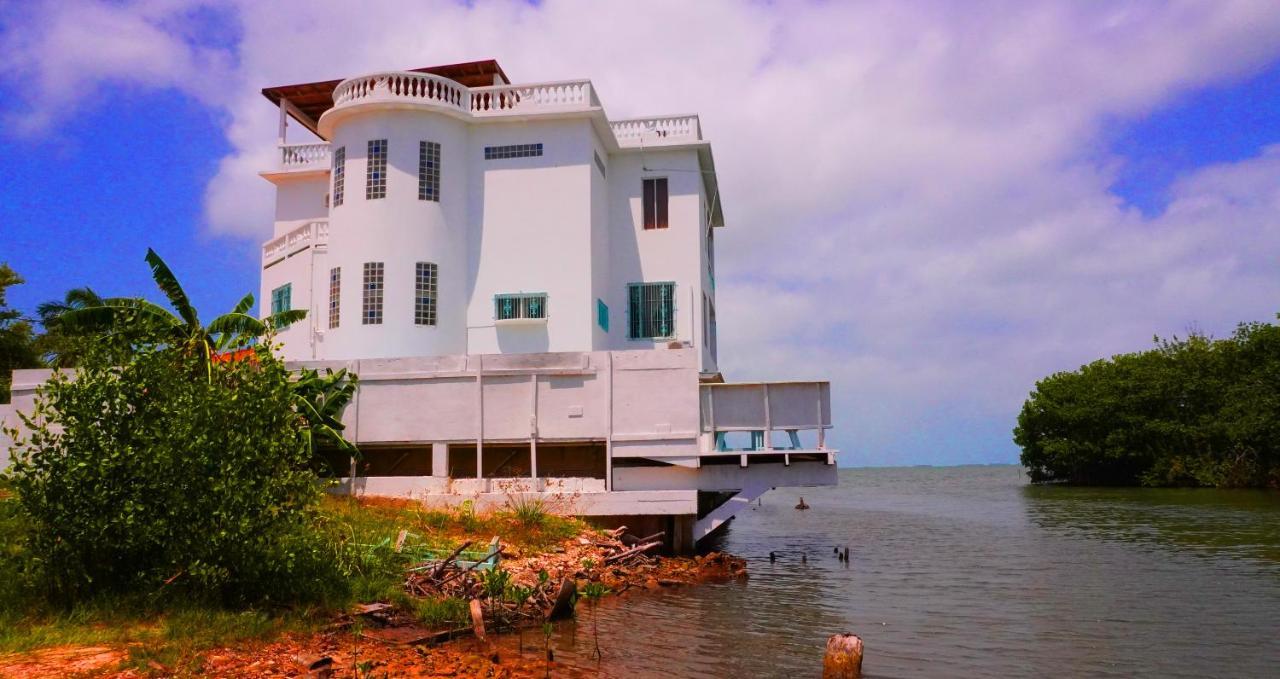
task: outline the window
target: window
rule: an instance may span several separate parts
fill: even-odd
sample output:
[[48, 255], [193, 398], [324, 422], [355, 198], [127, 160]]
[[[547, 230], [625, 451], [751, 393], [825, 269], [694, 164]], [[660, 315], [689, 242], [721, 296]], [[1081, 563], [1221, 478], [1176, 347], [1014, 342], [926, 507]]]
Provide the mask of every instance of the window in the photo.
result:
[[341, 278], [341, 271], [340, 267], [331, 268], [329, 279], [329, 296], [328, 309], [329, 313], [328, 326], [330, 329], [339, 327], [340, 319], [340, 300]]
[[485, 160], [495, 160], [512, 158], [531, 157], [539, 157], [543, 155], [543, 143], [532, 143], [530, 144], [522, 144], [498, 146], [486, 146], [484, 150], [484, 156]]
[[363, 275], [362, 325], [374, 325], [381, 324], [383, 319], [384, 264], [380, 262], [368, 262], [364, 264]]
[[418, 262], [416, 266], [415, 279], [415, 296], [414, 321], [416, 325], [436, 326], [436, 307], [438, 274], [436, 263]]
[[547, 295], [543, 293], [519, 293], [517, 294], [503, 294], [495, 295], [495, 312], [494, 317], [496, 321], [527, 319], [547, 319]]
[[418, 200], [440, 201], [440, 144], [436, 142], [421, 141], [419, 151], [418, 190]]
[[628, 338], [633, 339], [664, 339], [673, 337], [675, 333], [674, 323], [675, 319], [674, 290], [676, 285], [670, 281], [661, 283], [633, 283], [628, 286], [629, 298]]
[[609, 314], [607, 305], [601, 300], [597, 298], [597, 323], [605, 332], [609, 332]]
[[667, 178], [651, 178], [643, 180], [643, 228], [647, 230], [654, 229], [668, 229], [668, 191]]
[[271, 294], [271, 311], [272, 315], [291, 310], [291, 284], [286, 284], [274, 289]]
[[714, 362], [717, 358], [717, 334], [714, 303], [708, 295], [704, 295], [703, 302], [704, 341]]
[[366, 173], [366, 199], [378, 199], [386, 197], [387, 139], [379, 140], [369, 140], [368, 147]]
[[715, 263], [714, 240], [714, 227], [708, 226], [706, 238], [706, 252], [709, 278], [712, 290], [715, 290]]
[[334, 152], [332, 173], [333, 179], [332, 202], [333, 206], [339, 206], [343, 204], [344, 194], [345, 166], [345, 147], [340, 147]]
[[606, 171], [606, 167], [603, 160], [597, 152], [593, 150], [594, 163], [603, 178], [607, 178]]

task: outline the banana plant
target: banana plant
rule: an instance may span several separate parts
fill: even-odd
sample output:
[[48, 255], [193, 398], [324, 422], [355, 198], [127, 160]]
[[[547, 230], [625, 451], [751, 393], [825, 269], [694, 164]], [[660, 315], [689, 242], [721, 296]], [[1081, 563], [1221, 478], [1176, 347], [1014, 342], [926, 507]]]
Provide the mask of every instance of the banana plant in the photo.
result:
[[304, 368], [298, 372], [298, 376], [292, 386], [295, 410], [308, 424], [303, 430], [304, 444], [312, 457], [316, 457], [317, 443], [324, 442], [353, 457], [361, 457], [360, 452], [355, 445], [343, 437], [342, 432], [345, 427], [340, 418], [343, 411], [353, 398], [358, 386], [358, 377], [344, 369], [335, 372], [328, 368], [323, 375], [317, 370]]
[[172, 307], [172, 311], [145, 299], [121, 297], [97, 299], [98, 303], [69, 309], [59, 314], [59, 325], [67, 331], [84, 334], [101, 333], [121, 335], [132, 341], [154, 341], [200, 353], [211, 377], [211, 364], [216, 353], [231, 347], [245, 346], [276, 328], [284, 327], [305, 318], [306, 310], [287, 310], [259, 320], [250, 314], [255, 299], [251, 293], [241, 299], [231, 311], [216, 318], [206, 326], [201, 323], [198, 313], [176, 276], [160, 256], [149, 247], [145, 260], [151, 269], [153, 279]]

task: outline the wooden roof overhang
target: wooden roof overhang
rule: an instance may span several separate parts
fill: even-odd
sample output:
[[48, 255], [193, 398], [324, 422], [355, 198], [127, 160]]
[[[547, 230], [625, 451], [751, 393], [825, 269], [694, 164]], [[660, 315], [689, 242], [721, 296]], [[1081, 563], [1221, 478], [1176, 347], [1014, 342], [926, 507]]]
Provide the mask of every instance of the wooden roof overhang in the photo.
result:
[[[343, 79], [270, 87], [261, 90], [262, 94], [275, 105], [279, 106], [282, 99], [287, 100], [296, 111], [289, 111], [290, 116], [319, 136], [316, 126], [320, 117], [333, 106], [333, 92]], [[482, 87], [495, 85], [495, 76], [502, 84], [511, 82], [495, 59], [486, 60], [411, 69], [412, 72], [428, 73], [448, 78], [466, 87]]]

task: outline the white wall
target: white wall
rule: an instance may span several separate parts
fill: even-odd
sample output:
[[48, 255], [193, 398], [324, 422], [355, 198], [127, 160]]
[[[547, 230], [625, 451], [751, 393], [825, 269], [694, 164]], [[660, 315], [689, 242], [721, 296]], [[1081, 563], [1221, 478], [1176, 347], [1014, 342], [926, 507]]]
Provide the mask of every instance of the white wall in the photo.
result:
[[[547, 122], [474, 126], [470, 153], [476, 160], [471, 167], [472, 224], [469, 231], [470, 261], [474, 274], [468, 309], [469, 353], [525, 353], [590, 350], [594, 313], [591, 217], [592, 130], [588, 119]], [[514, 326], [494, 324], [493, 296], [499, 293], [538, 292], [547, 294], [548, 322]], [[542, 157], [483, 160], [485, 146], [543, 143]]]
[[[379, 110], [346, 117], [335, 129], [332, 148], [346, 147], [344, 203], [330, 209], [329, 267], [342, 267], [341, 322], [337, 329], [326, 329], [322, 357], [338, 359], [453, 354], [466, 352], [465, 324], [467, 203], [464, 197], [470, 157], [465, 124], [446, 116], [399, 110]], [[414, 284], [416, 262], [436, 262], [439, 274], [436, 326], [414, 324]], [[384, 263], [384, 293], [382, 325], [362, 324], [362, 268], [367, 261]], [[419, 142], [425, 140], [441, 143], [441, 201], [418, 199]], [[387, 197], [366, 200], [367, 144], [373, 139], [388, 139]]]
[[[270, 308], [270, 291], [288, 281], [293, 284], [293, 308], [311, 308], [311, 320], [281, 334], [287, 358], [336, 360], [458, 354], [665, 349], [670, 340], [628, 340], [628, 287], [629, 283], [675, 281], [676, 339], [698, 349], [700, 369], [715, 369], [704, 336], [704, 293], [712, 294], [706, 272], [703, 181], [696, 147], [610, 151], [590, 116], [469, 122], [428, 110], [367, 107], [344, 116], [334, 127], [331, 149], [346, 148], [344, 203], [323, 211], [324, 197], [332, 189], [329, 178], [278, 181], [276, 235], [318, 218], [329, 217], [328, 249], [315, 248], [306, 256], [297, 255], [264, 270], [261, 289], [263, 312]], [[547, 322], [520, 325], [494, 324], [493, 299], [497, 293], [547, 293]], [[413, 323], [414, 268], [420, 260], [438, 265], [437, 326], [418, 326]], [[418, 142], [425, 139], [442, 144], [441, 202], [417, 199]], [[646, 231], [642, 227], [642, 179], [666, 176], [669, 189], [669, 229]], [[365, 262], [384, 262], [383, 324], [362, 324], [362, 276]], [[365, 199], [368, 140], [388, 139], [389, 154], [386, 198]], [[485, 146], [543, 143], [541, 157], [484, 160]], [[328, 283], [330, 267], [342, 268], [340, 327], [328, 329]], [[597, 325], [597, 298], [609, 308], [609, 332]], [[605, 161], [607, 178], [595, 167], [595, 152]]]

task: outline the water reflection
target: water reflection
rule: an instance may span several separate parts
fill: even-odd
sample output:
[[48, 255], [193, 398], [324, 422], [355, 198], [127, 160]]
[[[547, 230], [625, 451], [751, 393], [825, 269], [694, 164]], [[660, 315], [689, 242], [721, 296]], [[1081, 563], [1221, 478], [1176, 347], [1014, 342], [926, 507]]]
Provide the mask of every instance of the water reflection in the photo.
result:
[[1280, 574], [1280, 492], [1255, 490], [1074, 488], [1053, 486], [1027, 486], [1022, 489], [1028, 517], [1038, 526], [1053, 533], [1167, 548], [1207, 557], [1220, 558], [1233, 567], [1250, 566]]

